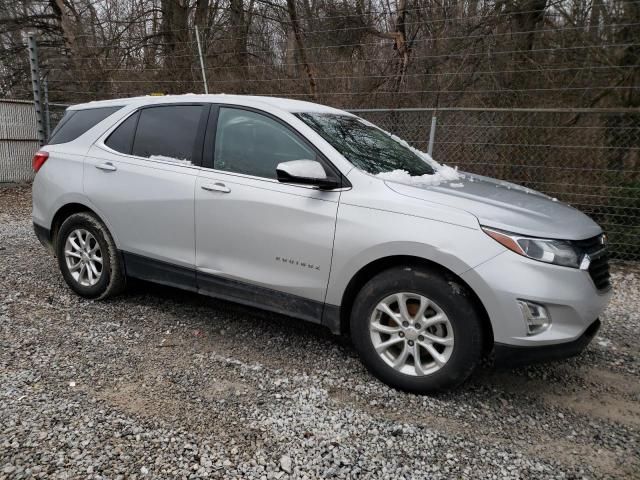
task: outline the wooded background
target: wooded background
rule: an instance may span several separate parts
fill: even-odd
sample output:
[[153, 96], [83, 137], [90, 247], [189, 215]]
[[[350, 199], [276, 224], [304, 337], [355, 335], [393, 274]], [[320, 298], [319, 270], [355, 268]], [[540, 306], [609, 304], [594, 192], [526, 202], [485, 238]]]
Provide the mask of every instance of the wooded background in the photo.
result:
[[0, 0], [0, 97], [31, 98], [25, 31], [37, 32], [42, 75], [47, 77], [51, 101], [67, 102], [159, 92], [169, 93], [204, 92], [193, 27], [199, 26], [210, 92], [266, 94], [309, 99], [344, 107], [417, 107], [468, 106], [479, 107], [640, 107], [640, 0], [396, 0], [162, 0]]
[[[615, 258], [640, 261], [640, 0], [395, 0], [217, 0], [0, 0], [0, 98], [33, 99], [26, 37], [29, 32], [37, 36], [41, 78], [46, 79], [49, 101], [70, 104], [91, 100], [157, 93], [202, 93], [204, 89], [195, 32], [198, 26], [209, 92], [274, 95], [310, 100], [348, 109], [384, 109], [357, 112], [426, 151], [433, 115], [438, 117], [433, 154], [438, 161], [469, 171], [519, 183], [561, 199], [591, 215], [609, 233]], [[22, 145], [14, 132], [25, 128], [16, 124], [0, 136], [0, 151], [6, 151], [5, 165], [16, 165], [11, 144]], [[15, 122], [10, 102], [5, 105], [5, 122]], [[29, 154], [19, 164], [29, 174]], [[62, 109], [53, 109], [52, 125]]]

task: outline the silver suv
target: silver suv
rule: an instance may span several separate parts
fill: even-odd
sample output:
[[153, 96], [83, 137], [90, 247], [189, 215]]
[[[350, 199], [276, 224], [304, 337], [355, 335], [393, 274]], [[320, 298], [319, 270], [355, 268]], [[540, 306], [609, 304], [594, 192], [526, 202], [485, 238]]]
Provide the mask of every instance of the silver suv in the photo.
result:
[[604, 235], [600, 227], [584, 214], [541, 193], [498, 180], [462, 172], [437, 163], [402, 140], [350, 113], [311, 103], [275, 98], [217, 95], [186, 95], [133, 98], [96, 102], [70, 107], [44, 148], [34, 156], [33, 218], [36, 235], [56, 255], [64, 280], [81, 296], [101, 300], [122, 291], [128, 277], [148, 280], [266, 309], [327, 326], [334, 334], [349, 333], [364, 364], [375, 376], [393, 387], [416, 392], [432, 392], [453, 388], [467, 379], [484, 356], [494, 355], [497, 363], [512, 365], [577, 355], [599, 330], [599, 317], [611, 295]]

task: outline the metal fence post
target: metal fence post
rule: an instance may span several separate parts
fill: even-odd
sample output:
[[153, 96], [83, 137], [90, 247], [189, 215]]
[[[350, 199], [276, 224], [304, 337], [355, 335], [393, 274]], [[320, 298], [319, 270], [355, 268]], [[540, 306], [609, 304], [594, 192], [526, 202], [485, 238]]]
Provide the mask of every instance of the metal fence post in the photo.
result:
[[48, 91], [48, 76], [43, 77], [44, 102], [44, 105], [45, 111], [44, 111], [46, 139], [48, 140], [51, 134], [50, 110]]
[[432, 115], [430, 132], [429, 139], [428, 148], [428, 152], [429, 156], [433, 157], [433, 147], [435, 139], [435, 135], [437, 122], [436, 111], [434, 111]]
[[41, 103], [42, 99], [41, 93], [40, 76], [38, 61], [37, 42], [34, 34], [28, 34], [28, 45], [33, 94], [34, 100], [34, 104], [37, 120], [37, 128], [38, 140], [42, 146], [46, 142], [46, 137], [44, 127], [42, 107]]
[[204, 63], [201, 46], [199, 32], [198, 27], [196, 24], [195, 29], [196, 37], [199, 57], [202, 75], [203, 79], [205, 94], [208, 94], [208, 88], [205, 69]]

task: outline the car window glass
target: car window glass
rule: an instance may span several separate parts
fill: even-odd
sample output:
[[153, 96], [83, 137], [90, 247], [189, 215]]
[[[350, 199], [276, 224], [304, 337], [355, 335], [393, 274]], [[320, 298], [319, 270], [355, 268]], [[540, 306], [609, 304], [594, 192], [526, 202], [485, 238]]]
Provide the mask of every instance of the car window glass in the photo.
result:
[[116, 106], [114, 107], [106, 107], [76, 110], [67, 110], [58, 125], [54, 130], [48, 142], [49, 145], [65, 143], [73, 141], [106, 118], [121, 108], [123, 106]]
[[198, 105], [169, 105], [165, 106], [146, 108], [141, 110], [132, 150], [133, 155], [154, 159], [185, 164], [191, 164], [201, 115], [203, 107]]
[[119, 125], [109, 136], [105, 142], [105, 145], [118, 152], [128, 154], [132, 153], [131, 152], [136, 126], [138, 117], [138, 112], [136, 112]]
[[412, 176], [430, 175], [434, 173], [432, 166], [428, 164], [406, 145], [398, 141], [382, 130], [353, 116], [335, 114], [313, 113], [298, 113], [297, 116], [320, 135], [346, 158], [350, 162], [358, 168], [372, 174], [402, 170], [407, 172]]
[[290, 130], [280, 123], [264, 115], [246, 110], [222, 107], [220, 111], [217, 124], [214, 159], [214, 168], [222, 170], [273, 179], [277, 179], [276, 168], [278, 164], [286, 161], [308, 159], [312, 160], [316, 159], [316, 153]]

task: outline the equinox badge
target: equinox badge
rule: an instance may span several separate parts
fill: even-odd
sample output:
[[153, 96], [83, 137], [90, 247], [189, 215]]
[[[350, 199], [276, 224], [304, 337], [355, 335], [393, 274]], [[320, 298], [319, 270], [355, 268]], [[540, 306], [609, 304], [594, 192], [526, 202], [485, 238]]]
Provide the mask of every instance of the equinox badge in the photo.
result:
[[320, 270], [320, 266], [319, 265], [315, 265], [311, 263], [301, 261], [293, 259], [278, 256], [274, 258], [278, 262], [287, 263], [289, 264], [316, 270]]

